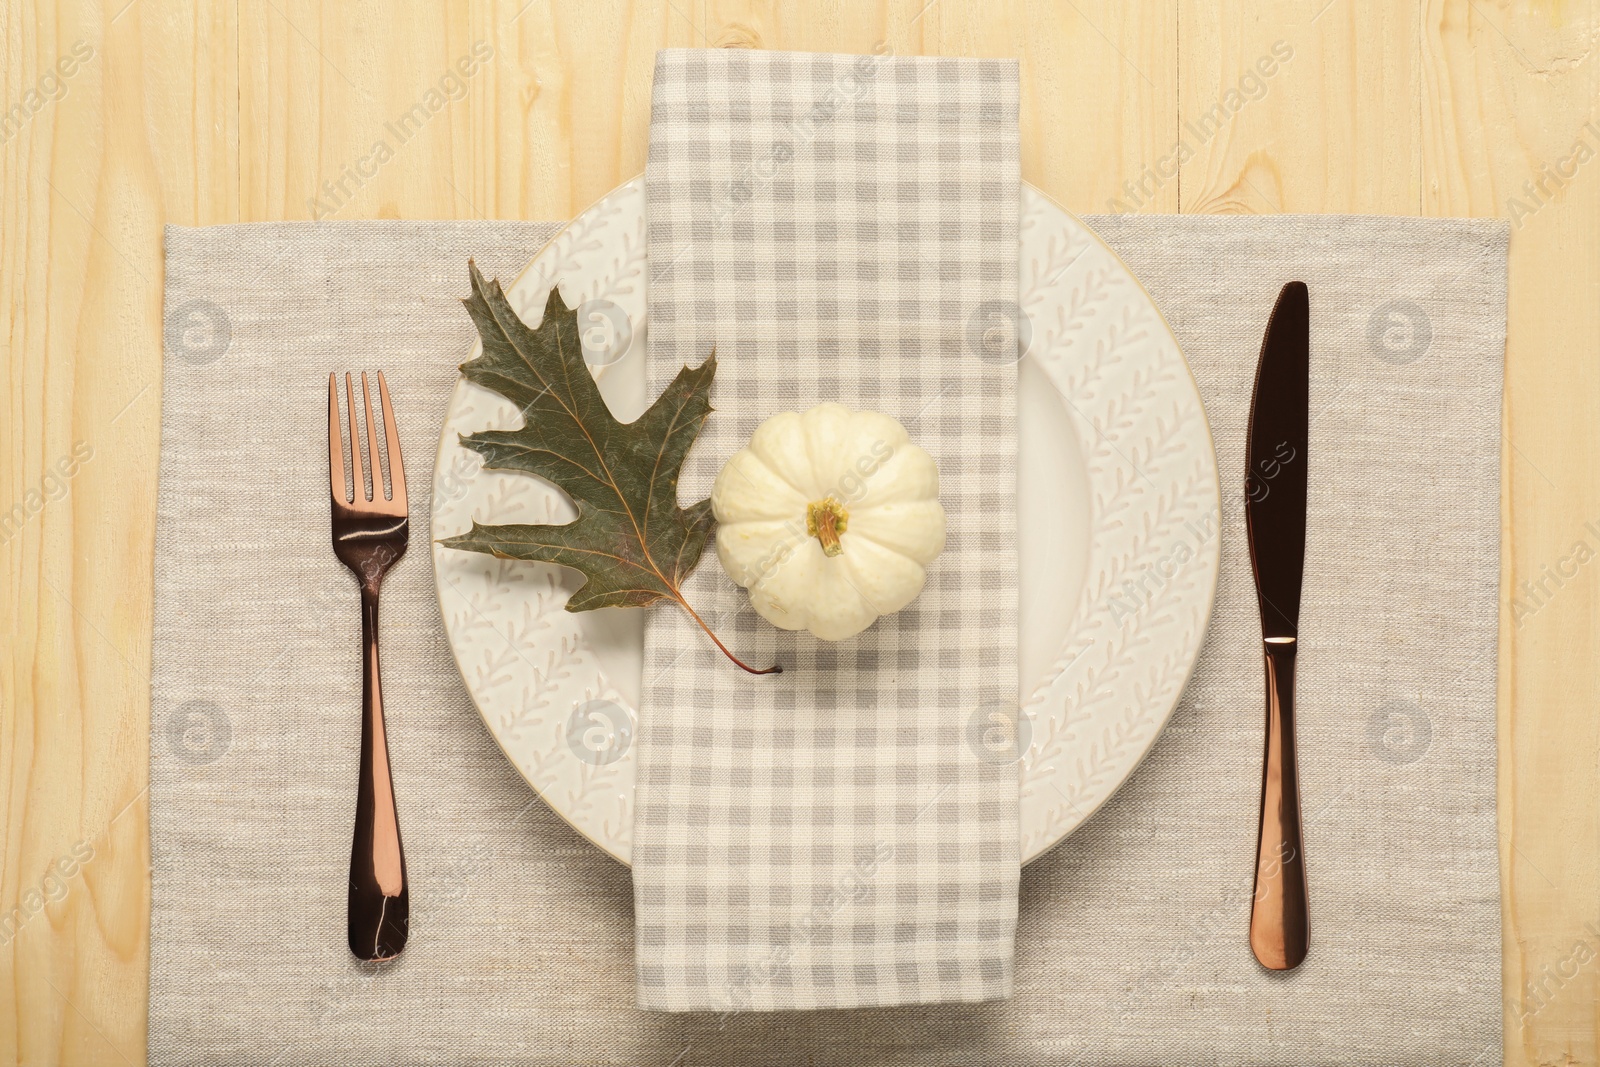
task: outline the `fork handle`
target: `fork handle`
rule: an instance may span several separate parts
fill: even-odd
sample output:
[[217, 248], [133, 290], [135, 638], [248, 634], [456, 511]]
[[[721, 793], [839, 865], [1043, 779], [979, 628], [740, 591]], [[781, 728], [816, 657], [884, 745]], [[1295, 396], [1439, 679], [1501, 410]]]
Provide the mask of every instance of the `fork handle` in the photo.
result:
[[363, 583], [361, 596], [363, 643], [363, 706], [358, 793], [349, 882], [348, 913], [348, 945], [358, 959], [373, 961], [395, 958], [406, 945], [409, 919], [409, 902], [404, 859], [390, 769], [383, 711], [378, 646], [378, 589]]
[[1256, 874], [1249, 934], [1253, 954], [1264, 967], [1274, 970], [1292, 970], [1304, 960], [1309, 948], [1309, 909], [1303, 848], [1294, 723], [1295, 661], [1296, 645], [1293, 638], [1278, 638], [1265, 642], [1266, 690], [1266, 731]]

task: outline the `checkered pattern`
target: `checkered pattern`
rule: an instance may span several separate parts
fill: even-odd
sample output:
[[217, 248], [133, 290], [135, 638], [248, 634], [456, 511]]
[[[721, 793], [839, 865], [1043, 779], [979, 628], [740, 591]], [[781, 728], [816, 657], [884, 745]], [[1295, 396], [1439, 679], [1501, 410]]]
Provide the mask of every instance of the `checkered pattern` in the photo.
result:
[[679, 609], [654, 610], [648, 622], [634, 840], [638, 1004], [646, 1009], [738, 1011], [985, 1000], [1010, 995], [1018, 876], [1017, 771], [978, 741], [994, 709], [1016, 705], [1016, 366], [994, 356], [988, 331], [1018, 299], [1018, 68], [1009, 61], [677, 50], [657, 56], [647, 177], [650, 357], [655, 387], [717, 348], [714, 413], [683, 474], [682, 500], [705, 497], [719, 467], [769, 415], [831, 400], [896, 416], [938, 463], [949, 540], [919, 599], [852, 640], [834, 644], [778, 630], [759, 618], [709, 553], [687, 588], [688, 599], [747, 663], [784, 665], [782, 676], [753, 678], [730, 664]]

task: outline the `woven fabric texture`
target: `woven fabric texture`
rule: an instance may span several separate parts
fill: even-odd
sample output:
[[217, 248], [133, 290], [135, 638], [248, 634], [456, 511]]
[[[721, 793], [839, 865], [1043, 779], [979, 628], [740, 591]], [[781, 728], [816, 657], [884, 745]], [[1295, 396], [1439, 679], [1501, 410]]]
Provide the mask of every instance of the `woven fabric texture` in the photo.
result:
[[[651, 368], [658, 387], [683, 366], [719, 352], [712, 416], [686, 466], [679, 495], [700, 500], [720, 467], [769, 416], [830, 401], [895, 417], [936, 461], [948, 538], [919, 598], [852, 639], [835, 644], [766, 623], [712, 560], [687, 582], [688, 598], [749, 664], [781, 663], [784, 674], [754, 679], [722, 656], [683, 612], [655, 612], [647, 626], [634, 839], [639, 1005], [666, 1010], [733, 1010], [862, 1006], [998, 998], [1010, 993], [1019, 863], [1016, 770], [967, 740], [969, 719], [1017, 699], [1016, 367], [971, 342], [969, 326], [1018, 301], [1018, 67], [1010, 61], [672, 49], [657, 56], [646, 181]], [[857, 447], [813, 448], [828, 495], [850, 504], [898, 469], [890, 444], [862, 439]], [[812, 593], [873, 603], [840, 562], [817, 569], [847, 577]], [[774, 571], [808, 558], [805, 530]]]

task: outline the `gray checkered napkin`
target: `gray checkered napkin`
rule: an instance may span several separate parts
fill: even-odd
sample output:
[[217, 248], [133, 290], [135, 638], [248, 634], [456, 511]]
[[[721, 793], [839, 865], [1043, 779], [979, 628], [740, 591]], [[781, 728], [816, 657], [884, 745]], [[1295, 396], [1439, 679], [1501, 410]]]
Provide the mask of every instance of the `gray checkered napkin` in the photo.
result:
[[647, 172], [650, 356], [655, 386], [718, 350], [714, 413], [683, 474], [682, 499], [703, 498], [720, 466], [768, 416], [829, 401], [894, 415], [938, 462], [949, 541], [918, 600], [853, 639], [835, 644], [776, 629], [759, 618], [709, 555], [687, 587], [688, 599], [747, 663], [782, 663], [783, 675], [753, 679], [725, 660], [681, 611], [656, 610], [648, 623], [634, 843], [638, 1003], [645, 1009], [731, 1011], [847, 1007], [1002, 998], [1011, 994], [1019, 867], [1016, 768], [966, 740], [973, 717], [1016, 698], [1015, 366], [982, 359], [970, 325], [1017, 301], [1018, 79], [1014, 61], [672, 49], [656, 59]]

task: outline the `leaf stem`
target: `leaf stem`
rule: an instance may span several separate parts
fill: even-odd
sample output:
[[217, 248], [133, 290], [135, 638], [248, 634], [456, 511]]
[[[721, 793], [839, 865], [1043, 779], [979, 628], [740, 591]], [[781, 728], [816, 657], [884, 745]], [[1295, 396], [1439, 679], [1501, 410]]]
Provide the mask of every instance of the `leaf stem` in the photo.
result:
[[752, 675], [765, 675], [782, 673], [782, 665], [776, 665], [763, 669], [752, 668], [733, 654], [682, 596], [678, 594], [676, 598], [678, 602], [726, 656], [735, 664]]

